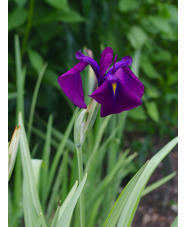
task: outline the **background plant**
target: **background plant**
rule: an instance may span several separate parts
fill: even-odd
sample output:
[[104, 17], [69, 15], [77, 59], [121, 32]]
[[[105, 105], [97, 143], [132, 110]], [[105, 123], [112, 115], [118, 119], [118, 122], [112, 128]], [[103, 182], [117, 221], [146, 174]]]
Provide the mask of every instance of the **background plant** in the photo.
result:
[[[94, 58], [98, 61], [102, 49], [107, 46], [111, 46], [120, 59], [125, 55], [131, 55], [135, 61], [134, 70], [146, 87], [143, 99], [144, 105], [127, 113], [102, 119], [98, 117], [93, 129], [88, 136], [85, 142], [83, 153], [84, 162], [87, 163], [91, 155], [95, 156], [89, 167], [90, 171], [90, 183], [87, 187], [89, 192], [94, 192], [96, 184], [102, 180], [104, 176], [111, 174], [99, 188], [101, 194], [108, 187], [105, 209], [101, 211], [102, 218], [100, 224], [107, 215], [111, 205], [118, 194], [118, 188], [125, 177], [132, 176], [152, 153], [158, 151], [151, 142], [155, 134], [159, 141], [175, 138], [177, 131], [177, 2], [171, 0], [158, 2], [153, 0], [143, 1], [126, 0], [114, 1], [58, 1], [45, 1], [9, 0], [9, 140], [18, 121], [18, 112], [21, 111], [26, 129], [30, 151], [33, 158], [44, 159], [41, 170], [41, 183], [39, 189], [41, 200], [41, 204], [45, 211], [48, 221], [51, 217], [51, 214], [55, 209], [59, 199], [63, 200], [78, 178], [76, 171], [71, 171], [71, 166], [76, 166], [77, 162], [74, 150], [73, 135], [72, 131], [75, 114], [75, 107], [63, 95], [57, 82], [57, 78], [76, 63], [74, 53], [85, 46], [93, 50]], [[18, 153], [16, 164], [10, 183], [9, 194], [11, 221], [13, 226], [19, 225], [23, 217], [22, 198], [22, 183], [21, 160]], [[138, 151], [138, 158], [133, 160], [135, 153], [131, 156], [126, 152], [123, 161], [129, 155], [130, 162], [122, 166], [116, 165], [124, 150], [129, 147], [134, 151]], [[101, 196], [93, 208], [92, 216], [87, 218], [92, 226], [97, 216], [96, 210], [104, 200]], [[118, 176], [115, 180], [116, 188], [109, 187], [109, 184], [117, 172]], [[127, 146], [127, 138], [133, 138]], [[45, 170], [51, 172], [48, 179]], [[52, 188], [54, 176], [57, 182]], [[45, 189], [46, 181], [48, 185], [46, 192], [42, 193]], [[94, 183], [93, 182], [96, 173], [98, 173]], [[123, 141], [123, 133], [125, 129], [125, 136]], [[138, 140], [139, 136], [144, 140]], [[124, 174], [122, 168], [126, 169]], [[61, 183], [59, 179], [64, 179]]]

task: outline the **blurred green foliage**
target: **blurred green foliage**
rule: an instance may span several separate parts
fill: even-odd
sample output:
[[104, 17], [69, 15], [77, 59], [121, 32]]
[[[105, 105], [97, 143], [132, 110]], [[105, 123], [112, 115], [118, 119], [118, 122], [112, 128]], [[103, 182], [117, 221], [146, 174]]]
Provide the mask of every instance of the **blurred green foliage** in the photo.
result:
[[[43, 129], [42, 120], [47, 121], [49, 115], [53, 114], [54, 120], [54, 124], [60, 131], [64, 131], [72, 114], [74, 107], [63, 94], [57, 82], [57, 77], [72, 67], [77, 61], [74, 56], [76, 51], [85, 47], [93, 50], [95, 60], [99, 61], [102, 49], [107, 46], [111, 46], [120, 59], [125, 55], [129, 55], [133, 57], [134, 61], [139, 61], [140, 67], [136, 73], [145, 86], [145, 93], [143, 99], [143, 105], [133, 110], [129, 111], [126, 126], [126, 131], [131, 132], [138, 132], [143, 134], [153, 135], [157, 133], [163, 138], [167, 136], [173, 138], [177, 133], [177, 104], [178, 100], [177, 87], [178, 80], [177, 71], [177, 64], [178, 60], [177, 51], [177, 32], [178, 22], [177, 1], [169, 0], [163, 0], [159, 1], [151, 0], [121, 0], [117, 1], [105, 0], [101, 1], [95, 0], [45, 0], [41, 1], [29, 0], [9, 0], [9, 25], [8, 29], [9, 33], [9, 129], [14, 128], [15, 123], [17, 90], [16, 86], [14, 39], [15, 34], [19, 35], [22, 65], [26, 71], [24, 90], [25, 122], [28, 122], [29, 115], [33, 92], [38, 76], [43, 64], [47, 62], [48, 66], [42, 80], [36, 106], [33, 124], [42, 130]], [[33, 135], [31, 147], [35, 144]], [[9, 130], [11, 135], [13, 130]]]

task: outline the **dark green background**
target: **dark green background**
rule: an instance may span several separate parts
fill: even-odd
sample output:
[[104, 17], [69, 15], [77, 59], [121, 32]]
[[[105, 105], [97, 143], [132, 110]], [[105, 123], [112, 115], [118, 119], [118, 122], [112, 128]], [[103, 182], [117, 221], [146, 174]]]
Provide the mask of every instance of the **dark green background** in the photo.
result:
[[[16, 120], [16, 90], [15, 55], [14, 38], [16, 33], [19, 37], [22, 54], [22, 66], [26, 68], [26, 73], [24, 93], [25, 111], [25, 123], [27, 123], [29, 115], [32, 97], [36, 82], [43, 63], [48, 62], [48, 67], [41, 84], [37, 101], [33, 125], [42, 130], [42, 125], [41, 120], [47, 121], [50, 114], [54, 115], [54, 126], [61, 131], [64, 131], [73, 112], [74, 105], [67, 101], [62, 92], [57, 82], [58, 77], [78, 62], [74, 57], [75, 52], [86, 47], [92, 50], [95, 58], [99, 63], [101, 50], [109, 45], [118, 56], [118, 60], [127, 55], [134, 57], [136, 53], [140, 64], [138, 75], [140, 79], [145, 85], [145, 93], [143, 97], [143, 106], [129, 111], [126, 128], [126, 132], [144, 136], [146, 142], [143, 149], [141, 142], [134, 142], [130, 145], [135, 149], [142, 149], [145, 153], [149, 147], [151, 137], [157, 136], [161, 139], [168, 138], [170, 139], [177, 135], [177, 104], [178, 100], [177, 87], [178, 78], [177, 73], [177, 65], [178, 61], [177, 50], [177, 32], [178, 22], [177, 1], [133, 0], [125, 0], [115, 1], [105, 0], [101, 1], [95, 0], [44, 0], [46, 1], [9, 0], [9, 120], [9, 140], [15, 126]], [[36, 138], [32, 134], [31, 147], [33, 147]]]

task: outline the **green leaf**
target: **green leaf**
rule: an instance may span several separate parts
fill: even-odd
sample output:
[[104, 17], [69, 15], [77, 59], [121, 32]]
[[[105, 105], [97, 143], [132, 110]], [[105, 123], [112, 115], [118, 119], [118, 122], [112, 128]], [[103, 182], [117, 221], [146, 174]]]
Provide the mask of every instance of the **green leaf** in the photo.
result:
[[148, 56], [146, 56], [142, 55], [142, 57], [140, 65], [142, 69], [148, 77], [153, 79], [154, 78], [158, 78], [159, 76], [159, 74], [154, 67], [151, 60], [150, 61]]
[[34, 23], [35, 25], [45, 23], [49, 23], [53, 21], [56, 21], [70, 23], [76, 23], [85, 22], [86, 20], [85, 18], [80, 15], [80, 14], [75, 11], [71, 9], [70, 8], [68, 12], [63, 11], [65, 12], [57, 11], [52, 13], [46, 16], [39, 20]]
[[139, 76], [139, 68], [141, 56], [141, 50], [139, 49], [137, 49], [134, 54], [133, 59], [133, 65], [132, 63], [131, 69], [138, 78]]
[[58, 223], [56, 227], [62, 227], [60, 226], [67, 227], [68, 227], [70, 223], [71, 217], [76, 204], [82, 191], [85, 184], [87, 178], [87, 174], [86, 173], [83, 179], [80, 183], [78, 187], [70, 200], [64, 211], [61, 215], [59, 219]]
[[157, 123], [159, 122], [159, 113], [156, 103], [152, 101], [153, 102], [147, 102], [145, 103], [147, 110], [147, 112], [152, 119]]
[[8, 100], [16, 99], [17, 97], [17, 92], [9, 92], [8, 95]]
[[16, 72], [16, 78], [17, 94], [16, 117], [16, 121], [18, 117], [18, 113], [21, 112], [22, 114], [23, 120], [24, 118], [24, 78], [25, 80], [24, 75], [22, 68], [21, 56], [20, 47], [19, 39], [18, 35], [15, 35], [14, 41], [15, 43], [15, 54]]
[[52, 222], [50, 226], [51, 227], [56, 227], [58, 221], [59, 215], [59, 211], [61, 207], [60, 205], [59, 205], [61, 201], [60, 200], [56, 211], [54, 216], [52, 220]]
[[29, 51], [28, 49], [28, 54], [32, 67], [36, 70], [37, 74], [39, 74], [43, 65], [43, 60], [39, 53], [30, 49]]
[[65, 178], [67, 182], [67, 166], [68, 154], [68, 150], [64, 152], [62, 163], [60, 165], [58, 172], [56, 173], [54, 182], [52, 186], [51, 196], [50, 197], [47, 202], [47, 210], [46, 215], [45, 215], [48, 220], [51, 215], [56, 203], [56, 196], [58, 193], [61, 185], [62, 183], [62, 192], [64, 192], [66, 196], [66, 190], [67, 186], [65, 182]]
[[138, 205], [144, 188], [147, 182], [154, 171], [159, 164], [165, 157], [176, 145], [178, 141], [178, 138], [176, 137], [165, 146], [148, 162], [144, 165], [130, 181], [127, 185], [123, 190], [118, 198], [115, 203], [111, 211], [104, 224], [104, 226], [109, 227], [115, 226], [118, 220], [118, 225], [118, 227], [125, 226], [131, 226], [132, 221]]
[[144, 45], [147, 40], [148, 37], [144, 30], [140, 27], [135, 25], [133, 26], [132, 26], [130, 30], [127, 34], [127, 36], [133, 48], [138, 49], [139, 49]]
[[146, 87], [145, 91], [146, 91], [147, 96], [151, 98], [157, 98], [161, 96], [161, 94], [159, 90], [155, 87], [151, 86], [152, 87]]
[[147, 117], [144, 110], [142, 106], [140, 106], [138, 107], [133, 109], [128, 112], [128, 116], [136, 120], [146, 120]]
[[176, 24], [177, 27], [178, 24], [178, 10], [176, 6], [172, 4], [173, 5], [169, 4], [163, 4], [167, 11], [168, 11], [169, 15], [169, 21]]
[[42, 161], [43, 160], [37, 159], [31, 159], [33, 170], [36, 184], [36, 188], [38, 189], [39, 179], [40, 172]]
[[42, 226], [46, 226], [46, 224], [42, 210], [37, 190], [35, 178], [33, 169], [31, 161], [30, 153], [24, 127], [21, 113], [19, 113], [19, 123], [21, 128], [20, 143], [21, 162], [22, 162], [23, 175], [24, 179], [23, 184], [23, 202], [24, 218], [26, 226], [32, 226], [36, 223], [41, 221]]
[[[23, 70], [22, 67], [19, 39], [18, 35], [15, 35], [14, 37], [15, 51], [15, 55], [16, 75], [16, 83], [17, 91], [16, 110], [16, 124], [17, 124], [19, 112], [21, 112], [23, 120], [24, 118], [24, 86], [25, 74], [26, 70]], [[19, 204], [20, 201], [22, 196], [22, 186], [20, 182], [22, 182], [21, 162], [21, 159], [20, 152], [18, 152], [17, 157], [15, 168], [14, 181], [14, 199], [15, 204]]]
[[87, 202], [87, 208], [85, 209], [89, 209], [92, 205], [95, 200], [100, 197], [103, 192], [104, 192], [105, 188], [108, 188], [109, 184], [111, 184], [112, 180], [117, 176], [117, 174], [121, 168], [125, 166], [129, 163], [135, 158], [137, 154], [135, 153], [126, 158], [129, 152], [129, 150], [126, 151], [126, 152], [122, 154], [117, 163], [110, 172], [102, 181], [97, 187], [92, 194]]
[[37, 99], [38, 94], [41, 82], [45, 72], [48, 64], [46, 62], [41, 69], [41, 70], [38, 77], [35, 88], [33, 94], [32, 101], [30, 109], [29, 119], [28, 124], [28, 142], [30, 142], [30, 139], [32, 127], [34, 117], [34, 113]]
[[159, 180], [145, 188], [142, 194], [143, 196], [149, 193], [157, 188], [158, 188], [162, 185], [169, 181], [171, 179], [176, 175], [176, 172], [174, 172], [165, 177]]
[[51, 115], [50, 114], [48, 122], [46, 135], [44, 135], [45, 142], [43, 151], [42, 155], [42, 159], [45, 166], [45, 167], [42, 168], [41, 173], [40, 187], [41, 191], [41, 200], [43, 207], [45, 207], [46, 199], [47, 201], [46, 190], [47, 181], [49, 169], [50, 154], [51, 144], [51, 138], [52, 128], [53, 116]]
[[15, 28], [19, 27], [24, 24], [26, 20], [28, 15], [27, 11], [23, 8], [20, 8], [16, 7], [13, 12], [9, 13], [8, 20], [8, 29], [9, 31]]
[[74, 194], [76, 190], [78, 185], [78, 181], [76, 181], [74, 185], [68, 194], [63, 203], [61, 207], [59, 212], [59, 216], [58, 220], [59, 220], [61, 216], [64, 212], [67, 206], [70, 202], [72, 198], [72, 197]]
[[173, 33], [173, 31], [170, 25], [168, 20], [166, 20], [168, 19], [161, 16], [151, 16], [150, 15], [149, 20], [155, 27], [161, 31], [166, 33], [171, 34]]
[[78, 113], [78, 108], [76, 108], [72, 117], [65, 132], [63, 139], [60, 143], [57, 150], [52, 163], [51, 166], [48, 178], [48, 183], [46, 189], [46, 198], [48, 195], [53, 181], [60, 159], [60, 158], [62, 155], [67, 142], [67, 140], [70, 134], [74, 124], [74, 121], [76, 117], [77, 111]]
[[148, 163], [146, 163], [135, 175], [130, 181], [124, 189], [120, 194], [114, 205], [111, 210], [104, 224], [104, 227], [111, 227], [115, 226], [121, 214], [123, 208], [135, 184], [138, 180], [145, 169]]
[[48, 4], [57, 9], [60, 10], [68, 12], [69, 9], [68, 2], [67, 0], [45, 0]]
[[119, 5], [118, 6], [120, 11], [123, 12], [133, 11], [139, 8], [140, 4], [140, 3], [139, 1], [131, 0], [120, 0], [119, 3]]
[[118, 223], [118, 227], [120, 227], [127, 223], [126, 227], [127, 226], [130, 226], [134, 216], [136, 210], [140, 199], [142, 195], [142, 192], [148, 180], [156, 168], [162, 160], [173, 148], [177, 143], [178, 140], [177, 137], [171, 141], [158, 152], [149, 162], [146, 166], [138, 181], [136, 182], [134, 187], [130, 194], [130, 196], [127, 201], [124, 207]]
[[27, 1], [28, 0], [14, 0], [17, 4], [19, 7], [23, 7]]
[[177, 216], [174, 221], [171, 225], [171, 227], [178, 227], [178, 216]]

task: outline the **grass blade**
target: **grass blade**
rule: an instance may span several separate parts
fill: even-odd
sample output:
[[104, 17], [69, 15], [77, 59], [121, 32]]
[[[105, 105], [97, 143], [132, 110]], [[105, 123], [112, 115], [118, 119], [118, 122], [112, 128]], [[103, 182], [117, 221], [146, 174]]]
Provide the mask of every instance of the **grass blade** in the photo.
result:
[[62, 205], [59, 212], [59, 219], [61, 217], [70, 201], [71, 201], [72, 197], [74, 194], [76, 190], [78, 185], [78, 181], [76, 181], [70, 192], [69, 192]]
[[17, 102], [16, 109], [17, 107], [16, 114], [16, 122], [18, 118], [18, 113], [21, 112], [22, 114], [23, 120], [24, 118], [24, 85], [24, 81], [22, 69], [21, 58], [20, 47], [18, 35], [15, 35], [15, 55], [16, 71], [16, 75], [17, 93]]
[[[16, 82], [17, 90], [16, 117], [16, 123], [17, 125], [19, 111], [20, 112], [22, 113], [22, 117], [24, 120], [24, 76], [22, 70], [21, 56], [19, 39], [18, 35], [15, 35], [14, 41], [15, 43], [15, 56], [16, 74]], [[18, 207], [18, 203], [19, 205], [22, 195], [22, 183], [21, 185], [22, 179], [21, 164], [21, 160], [20, 153], [19, 150], [17, 154], [15, 169], [14, 184], [14, 192], [15, 196], [14, 197], [14, 203], [17, 210]]]
[[[58, 172], [55, 178], [54, 185], [53, 183], [52, 191], [49, 202], [48, 203], [46, 217], [48, 220], [50, 215], [51, 214], [53, 209], [56, 202], [57, 196], [59, 194], [59, 190], [61, 185], [64, 181], [63, 181], [66, 177], [67, 176], [63, 176], [66, 174], [65, 169], [67, 165], [68, 154], [68, 150], [66, 151], [65, 151], [62, 163], [59, 168]], [[65, 186], [64, 184], [63, 186]], [[65, 188], [64, 189], [65, 191]]]
[[37, 159], [31, 159], [31, 161], [33, 169], [34, 176], [36, 184], [36, 188], [38, 189], [39, 179], [40, 172], [42, 161], [43, 160]]
[[[131, 180], [121, 193], [114, 206], [105, 222], [104, 226], [114, 226], [117, 222], [118, 221], [118, 227], [125, 226], [130, 226], [132, 221], [139, 202], [142, 195], [142, 192], [148, 180], [153, 172], [162, 160], [173, 148], [177, 143], [177, 137], [171, 141], [158, 152], [149, 162], [145, 164]], [[117, 214], [118, 218], [120, 216], [119, 220], [114, 216], [113, 216], [117, 209], [120, 209], [120, 213], [122, 209], [122, 211], [121, 215], [118, 216], [119, 211]], [[119, 200], [123, 200], [122, 204]]]
[[21, 113], [19, 113], [19, 123], [21, 127], [20, 142], [20, 146], [21, 158], [23, 173], [24, 180], [23, 185], [23, 199], [24, 217], [26, 226], [33, 226], [37, 220], [41, 218], [41, 220], [42, 226], [46, 226], [46, 224], [41, 207], [37, 190], [36, 185], [34, 173], [31, 161], [31, 159], [28, 144], [26, 135], [23, 123], [23, 121]]
[[58, 149], [57, 150], [53, 161], [51, 166], [49, 174], [47, 187], [46, 189], [47, 197], [48, 195], [50, 190], [54, 177], [58, 164], [60, 160], [60, 158], [62, 155], [67, 142], [67, 140], [72, 130], [75, 118], [77, 114], [78, 110], [78, 108], [77, 107], [69, 123], [64, 135], [63, 139], [59, 145]]
[[171, 225], [171, 227], [178, 227], [178, 216], [177, 216], [174, 221]]
[[123, 227], [130, 226], [132, 221], [139, 202], [142, 195], [142, 192], [148, 180], [155, 169], [166, 155], [170, 152], [177, 143], [177, 137], [171, 141], [165, 146], [148, 162], [144, 165], [130, 181], [124, 189], [120, 195], [115, 203], [104, 224], [104, 226], [108, 227], [115, 226], [118, 220], [118, 225], [118, 227], [125, 226]]
[[176, 172], [174, 172], [165, 177], [161, 179], [150, 185], [143, 190], [142, 196], [143, 196], [149, 193], [157, 188], [158, 188], [162, 185], [169, 181], [171, 179], [176, 175]]
[[44, 162], [44, 167], [42, 168], [41, 175], [40, 185], [41, 193], [41, 200], [43, 208], [45, 207], [46, 199], [47, 199], [46, 188], [48, 175], [49, 169], [50, 150], [51, 142], [52, 124], [53, 120], [53, 116], [51, 114], [49, 117], [48, 123], [46, 137], [44, 134], [45, 138], [45, 143], [43, 152], [42, 156], [43, 164]]
[[130, 190], [132, 189], [131, 185], [138, 180], [140, 176], [144, 170], [147, 164], [147, 162], [135, 175], [130, 181], [124, 189], [120, 194], [114, 205], [109, 214], [104, 224], [104, 227], [111, 227], [115, 226], [121, 213], [125, 202], [126, 202], [127, 198], [130, 194]]
[[68, 227], [70, 223], [71, 217], [76, 204], [82, 191], [85, 184], [87, 178], [87, 174], [86, 173], [83, 179], [80, 183], [78, 187], [68, 204], [66, 208], [62, 214], [56, 227], [62, 227], [60, 226], [67, 227]]
[[61, 201], [59, 201], [57, 209], [54, 216], [52, 220], [52, 222], [50, 226], [51, 227], [56, 227], [58, 221], [60, 208], [61, 208], [61, 204], [60, 206]]
[[126, 159], [127, 154], [128, 156], [129, 150], [124, 153], [123, 153], [115, 167], [112, 170], [102, 181], [99, 185], [94, 191], [87, 202], [87, 206], [86, 209], [89, 209], [92, 203], [103, 193], [104, 189], [108, 187], [108, 186], [116, 175], [120, 168], [123, 167], [129, 163], [135, 158], [137, 154], [135, 153], [130, 156], [127, 158]]
[[46, 63], [45, 63], [42, 68], [39, 74], [38, 80], [37, 80], [33, 95], [30, 111], [29, 119], [28, 124], [28, 130], [27, 134], [28, 138], [28, 144], [30, 141], [30, 139], [32, 127], [34, 114], [36, 103], [37, 98], [40, 85], [44, 74], [46, 70], [48, 64]]

